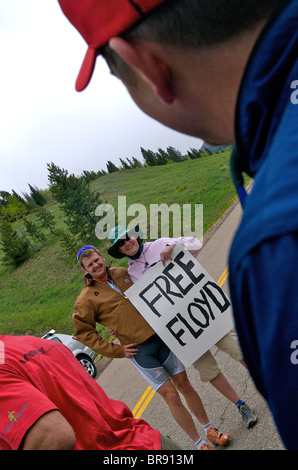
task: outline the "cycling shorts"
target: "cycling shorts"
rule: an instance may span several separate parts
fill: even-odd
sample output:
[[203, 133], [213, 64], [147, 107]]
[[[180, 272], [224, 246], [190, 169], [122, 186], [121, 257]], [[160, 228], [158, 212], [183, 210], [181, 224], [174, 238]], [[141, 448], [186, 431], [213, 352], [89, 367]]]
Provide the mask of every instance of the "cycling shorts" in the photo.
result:
[[156, 333], [143, 343], [137, 345], [138, 354], [132, 357], [132, 363], [136, 369], [154, 390], [158, 390], [170, 377], [184, 371], [185, 367], [167, 346], [159, 337]]

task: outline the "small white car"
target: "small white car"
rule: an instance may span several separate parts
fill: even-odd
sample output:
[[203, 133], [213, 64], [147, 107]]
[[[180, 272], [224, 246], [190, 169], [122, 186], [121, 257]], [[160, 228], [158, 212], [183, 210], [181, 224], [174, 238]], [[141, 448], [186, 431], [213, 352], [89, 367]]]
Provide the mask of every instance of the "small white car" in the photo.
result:
[[94, 361], [96, 355], [94, 351], [80, 342], [74, 335], [58, 334], [53, 329], [46, 333], [42, 338], [62, 343], [69, 348], [74, 355], [85, 369], [94, 379], [97, 373], [96, 367], [93, 361]]

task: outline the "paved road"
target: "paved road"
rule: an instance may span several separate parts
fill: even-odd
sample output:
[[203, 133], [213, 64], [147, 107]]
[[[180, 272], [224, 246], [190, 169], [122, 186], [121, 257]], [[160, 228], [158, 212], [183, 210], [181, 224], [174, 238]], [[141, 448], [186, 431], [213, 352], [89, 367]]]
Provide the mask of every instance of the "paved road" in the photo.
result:
[[[213, 347], [212, 351], [220, 365], [222, 371], [239, 394], [255, 411], [260, 419], [252, 429], [247, 429], [242, 421], [235, 405], [231, 403], [217, 391], [209, 383], [205, 384], [200, 381], [198, 374], [192, 366], [187, 371], [191, 382], [198, 392], [203, 402], [211, 423], [215, 426], [231, 434], [231, 443], [229, 447], [218, 450], [227, 452], [233, 450], [280, 450], [284, 449], [267, 406], [262, 397], [258, 394], [248, 373], [242, 366], [234, 361], [215, 347]], [[137, 417], [141, 417], [163, 433], [168, 435], [186, 450], [195, 450], [194, 444], [175, 422], [162, 398], [150, 388], [144, 380], [135, 370], [128, 359], [113, 359], [100, 375], [97, 380], [110, 397], [123, 401], [132, 409]], [[199, 261], [216, 281], [225, 279], [225, 275], [221, 277], [227, 266], [227, 260], [230, 244], [241, 216], [241, 209], [238, 203], [208, 240], [198, 257]], [[203, 437], [203, 430], [199, 422], [195, 421], [199, 432]], [[224, 281], [222, 288], [228, 293], [228, 282]]]

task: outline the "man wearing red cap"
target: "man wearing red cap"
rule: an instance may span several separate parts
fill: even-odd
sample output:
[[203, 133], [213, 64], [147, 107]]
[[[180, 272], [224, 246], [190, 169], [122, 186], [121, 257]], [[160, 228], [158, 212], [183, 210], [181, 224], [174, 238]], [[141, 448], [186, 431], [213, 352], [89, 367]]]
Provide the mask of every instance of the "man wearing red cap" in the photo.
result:
[[[88, 85], [98, 55], [104, 56], [114, 74], [122, 80], [136, 104], [147, 114], [171, 128], [202, 139], [211, 144], [235, 144], [231, 160], [232, 176], [244, 210], [243, 217], [231, 248], [229, 263], [231, 297], [237, 331], [245, 361], [258, 389], [267, 400], [284, 443], [288, 449], [297, 449], [296, 426], [298, 419], [298, 378], [296, 364], [291, 359], [291, 349], [297, 340], [298, 324], [297, 306], [298, 210], [298, 92], [298, 0], [59, 0], [62, 10], [88, 43], [88, 50], [76, 83], [76, 90], [81, 91]], [[243, 186], [243, 171], [255, 179], [251, 193], [247, 196]]]

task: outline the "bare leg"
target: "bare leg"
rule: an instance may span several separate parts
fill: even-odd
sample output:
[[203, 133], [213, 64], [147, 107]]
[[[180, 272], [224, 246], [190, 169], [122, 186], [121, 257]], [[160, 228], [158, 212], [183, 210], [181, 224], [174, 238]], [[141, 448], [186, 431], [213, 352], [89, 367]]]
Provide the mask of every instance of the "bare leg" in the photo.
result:
[[191, 416], [188, 410], [186, 409], [181, 400], [179, 394], [170, 379], [159, 388], [157, 392], [163, 397], [169, 407], [172, 414], [174, 418], [178, 424], [194, 442], [198, 441], [200, 437], [196, 429], [195, 425]]
[[[227, 434], [223, 434], [211, 426], [210, 422], [201, 400], [198, 394], [195, 390], [190, 383], [185, 371], [171, 377], [172, 380], [177, 389], [173, 386], [178, 396], [179, 396], [177, 390], [182, 393], [186, 401], [188, 406], [192, 412], [197, 418], [200, 422], [202, 426], [209, 425], [205, 428], [205, 432], [213, 444], [224, 445], [228, 445], [230, 436]], [[191, 438], [191, 436], [186, 428], [185, 430]]]
[[209, 423], [209, 419], [203, 405], [200, 397], [191, 384], [189, 380], [185, 371], [180, 373], [171, 377], [171, 378], [177, 389], [184, 397], [186, 401], [189, 408], [203, 426]]
[[240, 398], [240, 397], [228, 381], [222, 372], [219, 372], [219, 373], [214, 379], [210, 380], [210, 383], [224, 396], [233, 403], [235, 404]]
[[[240, 398], [240, 397], [228, 381], [222, 372], [218, 372], [220, 373], [213, 379], [209, 382], [223, 395], [234, 404], [237, 403]], [[244, 360], [239, 360], [240, 364], [246, 368], [247, 370], [247, 368], [246, 364]]]

